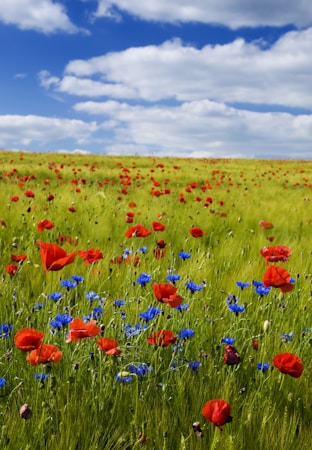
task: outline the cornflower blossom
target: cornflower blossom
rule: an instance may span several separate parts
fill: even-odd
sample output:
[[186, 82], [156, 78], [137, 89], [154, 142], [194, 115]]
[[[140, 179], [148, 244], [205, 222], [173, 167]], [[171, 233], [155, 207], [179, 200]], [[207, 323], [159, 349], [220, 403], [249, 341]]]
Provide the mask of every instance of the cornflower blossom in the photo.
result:
[[181, 339], [187, 339], [193, 337], [195, 333], [195, 331], [191, 329], [182, 329], [178, 335], [178, 338]]
[[261, 287], [263, 286], [263, 282], [261, 281], [253, 280], [252, 282], [253, 286], [257, 288], [257, 287]]
[[100, 307], [94, 307], [92, 312], [88, 315], [83, 315], [83, 321], [88, 322], [89, 322], [92, 320], [98, 320], [101, 318], [104, 311], [104, 309], [103, 308], [99, 306]]
[[292, 341], [293, 340], [294, 332], [292, 332], [288, 334], [287, 333], [283, 333], [280, 337], [284, 342], [288, 343]]
[[146, 365], [148, 364], [143, 363], [143, 364], [137, 366], [133, 364], [130, 364], [128, 368], [128, 369], [131, 374], [135, 374], [139, 377], [141, 377], [148, 376], [146, 375], [150, 372], [153, 372], [154, 369], [150, 366]]
[[36, 302], [38, 303], [34, 303], [33, 308], [33, 310], [38, 310], [38, 311], [42, 309], [44, 305], [44, 303], [42, 302]]
[[77, 282], [73, 281], [75, 280], [67, 279], [69, 280], [61, 280], [61, 282], [60, 283], [62, 287], [67, 289], [68, 290], [72, 289], [77, 287]]
[[255, 292], [258, 296], [259, 294], [261, 298], [262, 297], [266, 295], [268, 295], [271, 290], [271, 286], [267, 287], [263, 286], [258, 286], [257, 288], [256, 286]]
[[6, 382], [6, 379], [4, 378], [0, 378], [0, 388], [5, 386]]
[[78, 283], [76, 284], [84, 282], [84, 277], [82, 276], [77, 275], [73, 275], [72, 277], [72, 281], [73, 280], [76, 282]]
[[203, 287], [202, 285], [199, 285], [192, 281], [188, 281], [190, 282], [187, 282], [185, 286], [186, 286], [186, 288], [190, 290], [192, 294], [196, 292], [197, 291], [201, 291]]
[[256, 367], [257, 367], [258, 370], [264, 372], [265, 372], [269, 369], [270, 365], [268, 362], [264, 362], [264, 363], [259, 362]]
[[198, 371], [199, 367], [200, 369], [201, 363], [197, 360], [193, 360], [195, 361], [188, 361], [188, 365], [190, 369], [194, 372]]
[[119, 308], [125, 305], [125, 300], [117, 299], [115, 301], [114, 299], [113, 305], [114, 307]]
[[222, 338], [221, 341], [222, 344], [231, 345], [233, 345], [235, 342], [235, 338], [229, 337], [224, 337], [226, 338]]
[[123, 259], [127, 259], [128, 257], [132, 255], [132, 251], [126, 248], [126, 249], [123, 250]]
[[98, 300], [101, 297], [93, 291], [90, 291], [85, 293], [85, 297], [90, 301]]
[[49, 294], [48, 297], [49, 298], [56, 302], [57, 301], [59, 301], [62, 297], [63, 294], [60, 292], [56, 292]]
[[145, 285], [151, 281], [151, 275], [150, 275], [147, 273], [141, 273], [137, 279], [137, 283], [144, 287]]
[[179, 274], [171, 274], [166, 277], [167, 282], [168, 281], [171, 282], [175, 285], [176, 282], [180, 280], [180, 278], [181, 278]]
[[149, 249], [145, 246], [141, 247], [137, 250], [143, 254], [146, 254], [148, 250]]
[[12, 332], [13, 326], [12, 324], [4, 323], [5, 324], [0, 324], [0, 338], [3, 338], [7, 339], [9, 337], [11, 330]]
[[242, 290], [250, 286], [250, 283], [246, 282], [236, 281], [236, 283], [237, 287], [238, 287]]
[[229, 294], [226, 300], [226, 304], [230, 305], [231, 304], [236, 304], [238, 302], [238, 298], [233, 294]]
[[50, 376], [50, 374], [40, 373], [34, 373], [34, 378], [38, 380], [43, 381], [49, 378]]
[[181, 259], [185, 261], [185, 260], [190, 258], [191, 256], [191, 254], [187, 252], [183, 251], [181, 252], [179, 252], [178, 255]]
[[60, 329], [64, 326], [68, 325], [73, 319], [73, 317], [67, 314], [60, 314], [50, 321], [50, 326], [51, 326], [56, 329]]
[[162, 313], [162, 309], [161, 308], [151, 307], [144, 312], [140, 313], [140, 318], [145, 319], [143, 320], [149, 321], [153, 319], [156, 315], [160, 315]]
[[127, 374], [121, 373], [116, 375], [116, 379], [117, 381], [122, 383], [129, 384], [133, 381], [133, 376], [130, 376], [127, 372]]
[[189, 305], [185, 303], [182, 303], [175, 308], [175, 309], [181, 312], [184, 310], [187, 310]]
[[126, 338], [131, 338], [137, 336], [143, 331], [146, 329], [147, 329], [147, 324], [145, 324], [142, 326], [141, 324], [131, 325], [127, 323], [124, 327], [124, 330]]
[[232, 312], [234, 312], [237, 316], [240, 313], [244, 312], [245, 310], [244, 306], [239, 305], [236, 303], [234, 304], [232, 304], [228, 305], [228, 309]]

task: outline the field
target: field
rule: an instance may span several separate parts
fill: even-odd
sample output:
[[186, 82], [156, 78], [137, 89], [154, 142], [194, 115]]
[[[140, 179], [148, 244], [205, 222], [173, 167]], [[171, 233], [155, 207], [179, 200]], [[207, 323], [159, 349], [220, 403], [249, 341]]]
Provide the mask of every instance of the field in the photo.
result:
[[310, 449], [312, 437], [311, 421], [312, 343], [312, 161], [293, 161], [156, 158], [2, 152], [0, 156], [0, 245], [1, 253], [0, 346], [0, 445], [2, 449], [118, 450], [127, 449], [175, 450]]

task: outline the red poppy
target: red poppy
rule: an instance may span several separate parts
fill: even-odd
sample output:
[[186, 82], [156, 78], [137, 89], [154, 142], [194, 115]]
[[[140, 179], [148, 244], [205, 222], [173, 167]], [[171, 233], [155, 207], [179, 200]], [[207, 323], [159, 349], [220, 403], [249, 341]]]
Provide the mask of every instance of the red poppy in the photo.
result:
[[148, 337], [147, 342], [152, 345], [158, 345], [163, 347], [167, 347], [171, 344], [173, 344], [176, 342], [177, 338], [172, 331], [168, 330], [157, 330], [159, 331], [153, 333]]
[[151, 231], [147, 229], [141, 224], [137, 224], [127, 230], [126, 234], [125, 234], [127, 238], [136, 237], [145, 237], [151, 234]]
[[280, 288], [281, 292], [285, 293], [291, 291], [294, 287], [294, 285], [291, 281], [291, 277], [287, 270], [282, 267], [278, 266], [274, 266], [270, 265], [264, 275], [263, 282], [266, 287], [272, 286], [273, 287]]
[[39, 232], [43, 232], [44, 228], [45, 229], [49, 230], [54, 228], [54, 224], [50, 221], [46, 219], [42, 220], [37, 224], [37, 229]]
[[4, 228], [8, 227], [7, 226], [6, 222], [4, 220], [0, 220], [0, 225]]
[[51, 201], [55, 199], [53, 198], [55, 198], [53, 194], [49, 194], [47, 198], [47, 201]]
[[35, 196], [35, 195], [32, 190], [26, 190], [25, 195], [27, 196], [25, 197], [34, 198]]
[[59, 363], [62, 359], [63, 352], [56, 346], [52, 344], [42, 344], [41, 346], [33, 350], [28, 354], [26, 358], [26, 362], [34, 366], [41, 364], [48, 363]]
[[153, 289], [155, 296], [158, 301], [162, 303], [166, 303], [169, 307], [174, 308], [178, 306], [183, 302], [183, 298], [180, 296], [176, 294], [178, 290], [178, 288], [177, 288], [172, 285], [164, 283], [160, 284], [154, 283], [153, 285]]
[[261, 220], [259, 223], [262, 229], [269, 229], [273, 228], [273, 224], [270, 222]]
[[236, 349], [233, 345], [227, 345], [225, 348], [224, 360], [225, 364], [230, 365], [235, 365], [240, 363], [240, 356]]
[[287, 247], [282, 245], [283, 246], [276, 245], [278, 246], [267, 246], [263, 248], [260, 250], [260, 254], [264, 257], [267, 263], [270, 262], [276, 262], [280, 261], [283, 262], [287, 262], [291, 253], [291, 249]]
[[89, 250], [85, 251], [78, 251], [78, 255], [82, 258], [84, 259], [84, 263], [85, 265], [94, 263], [101, 259], [103, 259], [103, 255], [101, 251], [98, 249], [90, 248]]
[[67, 254], [65, 250], [55, 244], [45, 243], [47, 242], [38, 241], [40, 248], [40, 253], [42, 261], [43, 266], [46, 272], [51, 271], [56, 271], [60, 270], [65, 266], [72, 263], [75, 258], [76, 252], [74, 252]]
[[206, 420], [210, 421], [222, 431], [222, 427], [223, 425], [232, 421], [232, 418], [230, 414], [230, 407], [229, 403], [224, 400], [220, 399], [215, 399], [209, 401], [205, 403], [202, 409], [202, 414]]
[[302, 360], [296, 355], [291, 353], [286, 352], [278, 354], [274, 357], [272, 363], [281, 373], [289, 375], [294, 378], [299, 378], [302, 374], [304, 368]]
[[26, 254], [22, 254], [20, 255], [11, 255], [11, 260], [15, 262], [21, 263], [25, 261], [27, 259], [27, 255]]
[[76, 210], [74, 206], [70, 206], [68, 209], [68, 211], [72, 212], [76, 212]]
[[70, 329], [68, 337], [66, 341], [67, 342], [76, 342], [82, 339], [87, 338], [92, 338], [99, 334], [100, 332], [100, 328], [96, 325], [96, 321], [92, 320], [86, 324], [82, 320], [78, 318], [74, 318], [70, 324]]
[[20, 199], [19, 198], [18, 196], [12, 196], [10, 200], [12, 201], [10, 202], [16, 202]]
[[153, 222], [152, 225], [154, 231], [164, 231], [166, 227], [165, 225], [159, 222]]
[[118, 346], [118, 342], [111, 338], [107, 338], [103, 337], [97, 341], [98, 348], [106, 353], [106, 355], [110, 355], [117, 356], [121, 354], [123, 352], [117, 348]]
[[202, 236], [207, 233], [201, 229], [197, 227], [194, 227], [189, 230], [193, 237], [197, 238]]
[[8, 264], [10, 265], [6, 265], [5, 269], [6, 271], [11, 277], [15, 275], [18, 271], [18, 266], [14, 264]]
[[161, 249], [163, 249], [166, 245], [165, 241], [163, 240], [158, 240], [156, 243], [157, 247]]
[[39, 347], [42, 343], [44, 337], [44, 333], [40, 331], [30, 328], [22, 328], [14, 335], [15, 346], [21, 350], [26, 352], [29, 351], [33, 350]]

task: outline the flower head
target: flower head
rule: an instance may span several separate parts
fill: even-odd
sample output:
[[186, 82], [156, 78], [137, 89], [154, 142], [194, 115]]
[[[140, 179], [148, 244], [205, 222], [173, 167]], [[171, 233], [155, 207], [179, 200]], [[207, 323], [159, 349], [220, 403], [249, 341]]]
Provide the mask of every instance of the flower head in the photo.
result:
[[14, 335], [15, 346], [21, 350], [27, 352], [35, 349], [41, 346], [44, 337], [44, 333], [40, 331], [30, 328], [22, 328]]
[[107, 338], [103, 337], [97, 341], [98, 348], [106, 353], [106, 355], [117, 356], [121, 354], [123, 352], [117, 348], [118, 346], [118, 342], [115, 340], [111, 338]]
[[272, 363], [281, 373], [289, 375], [294, 378], [299, 378], [302, 374], [304, 368], [302, 360], [296, 355], [292, 353], [287, 352], [278, 354], [274, 357]]
[[202, 409], [202, 414], [205, 418], [207, 420], [211, 422], [215, 425], [221, 430], [223, 425], [232, 421], [232, 418], [230, 414], [230, 407], [229, 403], [224, 400], [220, 399], [215, 399], [209, 401], [205, 403]]
[[147, 273], [141, 273], [137, 279], [137, 283], [141, 285], [142, 286], [144, 286], [151, 281], [151, 275], [150, 275]]
[[52, 344], [42, 344], [41, 346], [31, 351], [26, 358], [26, 362], [32, 365], [36, 365], [53, 362], [54, 363], [59, 363], [62, 358], [63, 352], [58, 349], [58, 347]]
[[67, 254], [64, 249], [55, 244], [50, 244], [45, 242], [39, 241], [40, 249], [40, 253], [43, 266], [46, 272], [52, 271], [56, 271], [60, 270], [65, 266], [74, 262], [76, 252], [74, 252]]
[[70, 325], [70, 329], [68, 337], [66, 341], [67, 342], [76, 342], [82, 339], [87, 338], [92, 338], [96, 336], [96, 335], [100, 333], [100, 328], [96, 325], [96, 321], [92, 319], [89, 323], [85, 324], [82, 320], [78, 318], [74, 318], [71, 322]]
[[177, 339], [173, 332], [169, 330], [157, 330], [159, 331], [153, 333], [149, 336], [147, 340], [150, 345], [158, 345], [164, 347], [166, 347], [170, 345], [175, 343]]

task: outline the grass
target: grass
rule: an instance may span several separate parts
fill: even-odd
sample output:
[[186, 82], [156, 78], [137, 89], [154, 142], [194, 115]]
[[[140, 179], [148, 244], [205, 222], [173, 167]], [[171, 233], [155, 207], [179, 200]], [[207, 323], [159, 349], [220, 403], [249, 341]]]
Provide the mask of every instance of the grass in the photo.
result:
[[[111, 450], [144, 448], [168, 450], [217, 449], [308, 449], [312, 438], [310, 398], [311, 374], [311, 292], [312, 216], [311, 211], [312, 161], [208, 160], [94, 156], [2, 152], [0, 182], [1, 221], [0, 232], [1, 274], [0, 323], [13, 325], [9, 335], [0, 340], [0, 375], [6, 382], [0, 389], [0, 447], [10, 449], [104, 449]], [[104, 313], [97, 320], [102, 336], [115, 338], [122, 353], [118, 356], [108, 356], [97, 348], [98, 337], [66, 343], [69, 326], [56, 330], [49, 323], [60, 313], [83, 319], [100, 305]], [[274, 287], [267, 296], [256, 295], [252, 280], [262, 280], [267, 267], [259, 251], [267, 245], [285, 245], [293, 250], [288, 262], [280, 263], [295, 280], [294, 290], [284, 294]], [[45, 333], [44, 343], [57, 345], [64, 354], [59, 364], [28, 365], [25, 359], [26, 354], [14, 346], [14, 334], [23, 327], [32, 327]], [[103, 258], [89, 265], [77, 254], [73, 263], [58, 271], [45, 273], [39, 252], [38, 241], [60, 244], [59, 235], [70, 237], [62, 246], [68, 252], [93, 248], [102, 251]], [[169, 273], [181, 275], [176, 285], [188, 309], [179, 311], [157, 301], [153, 292], [152, 283], [165, 283]], [[230, 404], [233, 421], [223, 426], [221, 431], [202, 416], [201, 411], [207, 400], [222, 398]], [[302, 359], [304, 367], [302, 376], [296, 379], [281, 373], [272, 364], [273, 356], [283, 352], [292, 352]], [[176, 337], [184, 328], [195, 331], [194, 336], [167, 347], [148, 345], [147, 337], [160, 329], [172, 330]], [[125, 238], [127, 229], [140, 222], [150, 231], [154, 220], [166, 225], [165, 232], [153, 232], [145, 238]], [[229, 366], [224, 363], [225, 346], [220, 340], [232, 336], [241, 358], [240, 364]], [[152, 368], [144, 377], [133, 375], [130, 383], [116, 381], [116, 374], [129, 375], [129, 367], [144, 364]], [[27, 254], [27, 258], [13, 277], [5, 271], [13, 255]], [[235, 294], [246, 310], [237, 315], [229, 310], [226, 301], [229, 294]], [[84, 281], [68, 291], [59, 284], [74, 275], [84, 276]], [[125, 249], [134, 257], [140, 257], [140, 263], [111, 263], [114, 258], [125, 255]], [[150, 307], [160, 308], [160, 314], [147, 322], [139, 316]], [[54, 228], [39, 233], [36, 226], [43, 218], [53, 222]], [[24, 421], [19, 414], [20, 407], [26, 403], [32, 408], [32, 417]], [[165, 255], [159, 259], [153, 255], [159, 239], [165, 240]], [[126, 324], [139, 325], [143, 328], [134, 336], [126, 336]], [[141, 273], [148, 273], [152, 280], [143, 287], [136, 281]], [[188, 230], [197, 226], [206, 232], [201, 238], [194, 238]], [[190, 280], [202, 288], [193, 293], [185, 287]], [[261, 372], [256, 367], [259, 362], [269, 362], [269, 371]], [[54, 302], [47, 295], [62, 291], [62, 300]], [[93, 291], [100, 297], [94, 301], [87, 300], [84, 293]], [[202, 438], [193, 431], [192, 423], [201, 423]], [[272, 222], [273, 229], [261, 229], [260, 220]], [[235, 281], [249, 282], [251, 286], [241, 291]], [[189, 361], [199, 361], [200, 367], [193, 371], [189, 366]], [[126, 223], [127, 212], [134, 212], [134, 223]], [[35, 380], [34, 373], [48, 375], [46, 380]], [[182, 250], [192, 256], [184, 261], [179, 256]], [[113, 306], [116, 299], [124, 299], [124, 306]], [[289, 341], [281, 338], [282, 333], [295, 335]], [[26, 197], [26, 190], [32, 190], [35, 197]], [[252, 340], [259, 342], [258, 350], [253, 349]], [[264, 332], [264, 321], [269, 321], [270, 327]], [[54, 200], [47, 201], [48, 194], [53, 194]], [[11, 201], [12, 196], [19, 196], [18, 202]], [[148, 247], [145, 254], [139, 250], [144, 246]]]

